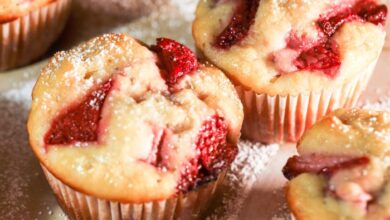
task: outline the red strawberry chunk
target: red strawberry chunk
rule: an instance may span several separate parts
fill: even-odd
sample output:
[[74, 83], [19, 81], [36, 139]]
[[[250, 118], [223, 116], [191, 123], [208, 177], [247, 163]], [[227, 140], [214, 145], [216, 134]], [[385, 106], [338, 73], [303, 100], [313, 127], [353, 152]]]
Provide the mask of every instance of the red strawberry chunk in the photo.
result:
[[177, 189], [182, 192], [186, 192], [195, 188], [197, 184], [198, 181], [200, 181], [199, 173], [200, 167], [199, 162], [198, 164], [197, 158], [193, 158], [185, 165], [183, 171], [182, 169], [181, 176], [179, 182], [177, 186]]
[[379, 5], [372, 1], [362, 0], [353, 6], [342, 11], [335, 15], [321, 17], [317, 22], [320, 31], [324, 34], [324, 38], [316, 45], [306, 50], [301, 51], [300, 55], [293, 62], [298, 69], [303, 70], [317, 70], [321, 71], [330, 78], [334, 78], [337, 74], [341, 65], [341, 58], [337, 46], [333, 41], [333, 36], [342, 25], [351, 21], [356, 21], [369, 22], [378, 25], [384, 25], [387, 14], [387, 7], [384, 5]]
[[198, 151], [197, 156], [186, 165], [178, 185], [178, 190], [191, 190], [202, 182], [206, 182], [211, 179], [215, 179], [217, 175], [231, 163], [237, 155], [238, 149], [236, 145], [229, 144], [226, 139], [228, 131], [228, 128], [224, 118], [217, 115], [215, 115], [204, 122], [195, 143]]
[[373, 1], [362, 1], [359, 5], [357, 14], [365, 21], [372, 23], [376, 25], [380, 25], [384, 26], [386, 21], [387, 13], [387, 9], [386, 5], [378, 5]]
[[215, 42], [215, 46], [222, 49], [227, 49], [243, 40], [247, 36], [251, 26], [254, 22], [255, 17], [261, 0], [239, 0], [237, 7], [230, 22], [227, 26], [217, 37]]
[[340, 56], [337, 50], [327, 44], [320, 44], [307, 50], [302, 52], [298, 57], [293, 63], [298, 69], [311, 70], [319, 70], [324, 72], [328, 76], [332, 78], [336, 76], [340, 66], [341, 62]]
[[355, 20], [360, 20], [359, 16], [356, 16], [358, 15], [352, 13], [350, 9], [347, 9], [347, 10], [336, 15], [335, 16], [323, 19], [320, 19], [317, 23], [323, 33], [328, 37], [332, 37], [334, 34], [344, 23]]
[[329, 176], [333, 174], [339, 170], [346, 169], [350, 169], [357, 166], [365, 165], [369, 163], [369, 158], [364, 156], [363, 157], [359, 157], [327, 155], [309, 155], [307, 156], [294, 156], [288, 159], [286, 164], [283, 169], [284, 176], [288, 179], [292, 179], [299, 175], [303, 173], [309, 173], [324, 174]]
[[98, 141], [98, 137], [99, 123], [101, 118], [101, 114], [104, 102], [113, 84], [112, 80], [110, 79], [86, 96], [83, 101], [67, 109], [54, 119], [49, 130], [44, 137], [44, 141], [47, 146], [50, 145], [67, 145], [74, 144], [78, 142], [94, 142]]
[[182, 77], [192, 72], [198, 68], [198, 64], [196, 56], [189, 48], [173, 40], [165, 38], [158, 38], [156, 46], [155, 44], [152, 48], [158, 55], [160, 59], [161, 64], [166, 76], [167, 83], [171, 86], [176, 84]]
[[215, 115], [213, 117], [204, 123], [199, 135], [196, 143], [197, 147], [200, 151], [200, 159], [203, 166], [211, 173], [217, 170], [224, 168], [227, 164], [231, 163], [235, 156], [237, 151], [237, 146], [228, 145], [226, 140], [227, 132], [227, 125], [222, 117]]

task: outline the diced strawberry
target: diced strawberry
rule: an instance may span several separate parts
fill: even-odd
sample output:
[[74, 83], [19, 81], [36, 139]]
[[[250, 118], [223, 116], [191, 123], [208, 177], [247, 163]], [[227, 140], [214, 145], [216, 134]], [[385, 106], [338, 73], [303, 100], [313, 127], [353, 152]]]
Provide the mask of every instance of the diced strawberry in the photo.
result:
[[300, 174], [305, 173], [312, 173], [329, 175], [333, 174], [339, 170], [344, 169], [349, 169], [358, 166], [365, 165], [369, 163], [369, 158], [365, 156], [361, 157], [341, 156], [327, 155], [310, 155], [306, 156], [294, 156], [288, 159], [286, 164], [283, 169], [284, 176], [288, 179], [292, 179]]
[[341, 62], [340, 56], [337, 50], [333, 49], [334, 48], [327, 44], [320, 44], [300, 53], [296, 60], [293, 62], [298, 69], [303, 70], [319, 70], [324, 72], [328, 76], [332, 78], [336, 76], [340, 66]]
[[111, 79], [101, 85], [95, 90], [91, 92], [79, 103], [67, 109], [54, 119], [49, 129], [44, 138], [44, 143], [47, 145], [46, 148], [50, 145], [66, 145], [73, 144], [77, 142], [94, 142], [98, 141], [98, 131], [102, 108], [106, 98], [113, 84]]
[[200, 159], [203, 166], [211, 173], [215, 171], [224, 168], [228, 164], [232, 162], [237, 152], [237, 146], [228, 145], [226, 140], [227, 132], [227, 125], [222, 117], [215, 115], [213, 117], [205, 122], [201, 130], [196, 144], [198, 149], [200, 150]]
[[231, 163], [237, 155], [238, 149], [236, 145], [229, 144], [226, 139], [227, 133], [227, 125], [222, 117], [215, 115], [204, 122], [195, 143], [199, 154], [190, 163], [186, 165], [177, 189], [184, 190], [182, 189], [190, 190], [200, 183], [207, 181], [209, 179], [215, 179], [217, 175]]
[[182, 192], [186, 192], [196, 187], [198, 181], [200, 180], [199, 177], [200, 164], [198, 162], [197, 157], [196, 157], [192, 159], [185, 165], [183, 170], [182, 170], [180, 179], [177, 186], [177, 189]]
[[254, 22], [255, 17], [261, 0], [239, 0], [235, 11], [231, 19], [229, 24], [225, 28], [217, 37], [215, 42], [215, 46], [222, 49], [227, 49], [243, 40], [248, 34], [250, 28]]
[[166, 77], [165, 75], [168, 85], [174, 85], [184, 76], [194, 71], [198, 68], [198, 64], [196, 56], [189, 48], [173, 40], [165, 38], [158, 38], [156, 45], [152, 46], [152, 49], [158, 54], [162, 67], [160, 67], [164, 70]]
[[361, 1], [356, 10], [358, 15], [365, 21], [372, 23], [376, 25], [380, 25], [384, 26], [386, 21], [387, 13], [388, 11], [386, 5], [379, 5], [377, 4], [373, 1]]
[[320, 30], [324, 35], [324, 38], [319, 41], [319, 43], [311, 48], [301, 51], [301, 53], [293, 63], [300, 70], [317, 70], [321, 71], [330, 78], [334, 78], [337, 74], [341, 65], [341, 60], [339, 52], [337, 49], [337, 45], [332, 41], [334, 35], [338, 29], [342, 27], [346, 22], [355, 21], [369, 22], [378, 25], [384, 25], [387, 14], [387, 7], [384, 5], [379, 5], [373, 1], [361, 0], [353, 6], [337, 13], [327, 16], [323, 16], [316, 22]]

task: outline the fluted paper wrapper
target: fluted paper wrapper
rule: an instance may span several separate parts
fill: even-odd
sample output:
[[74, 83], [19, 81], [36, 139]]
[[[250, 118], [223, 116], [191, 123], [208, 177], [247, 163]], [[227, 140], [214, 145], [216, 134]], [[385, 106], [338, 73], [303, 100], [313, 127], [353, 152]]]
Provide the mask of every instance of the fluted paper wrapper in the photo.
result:
[[48, 50], [50, 46], [57, 38], [63, 29], [65, 25], [70, 9], [71, 0], [57, 0], [49, 4], [33, 11], [15, 20], [1, 24], [0, 25], [0, 71], [2, 71], [28, 64], [40, 57]]
[[226, 172], [222, 172], [216, 181], [211, 182], [199, 187], [195, 190], [184, 194], [181, 193], [173, 197], [166, 200], [144, 203], [124, 203], [101, 199], [83, 193], [75, 190], [65, 184], [48, 171], [43, 165], [41, 165], [49, 184], [53, 190], [61, 207], [70, 219], [75, 219], [79, 220], [84, 219], [124, 220], [160, 220], [183, 219], [199, 219], [211, 201], [219, 185], [223, 182]]
[[254, 92], [255, 91], [248, 90], [241, 86], [236, 86], [237, 91], [243, 104], [245, 116], [242, 131], [243, 137], [254, 141], [268, 143], [297, 142], [305, 130], [310, 127], [323, 116], [336, 109], [341, 108], [349, 108], [355, 106], [362, 92], [365, 88], [372, 74], [375, 64], [375, 62], [367, 68], [365, 72], [362, 72], [358, 78], [338, 88], [326, 89], [319, 92], [310, 92], [306, 94], [300, 94], [295, 96], [291, 95], [284, 96], [280, 95], [273, 96]]

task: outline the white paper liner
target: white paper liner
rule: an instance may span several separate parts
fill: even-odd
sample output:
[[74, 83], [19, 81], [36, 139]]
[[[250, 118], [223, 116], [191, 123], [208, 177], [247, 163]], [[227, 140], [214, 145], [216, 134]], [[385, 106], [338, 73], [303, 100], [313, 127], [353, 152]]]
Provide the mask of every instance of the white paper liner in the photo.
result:
[[102, 219], [106, 220], [151, 219], [161, 220], [182, 219], [199, 219], [211, 201], [219, 185], [223, 182], [226, 172], [222, 172], [219, 176], [217, 180], [206, 184], [193, 191], [184, 194], [180, 194], [169, 199], [160, 201], [136, 204], [137, 203], [124, 203], [101, 199], [91, 196], [75, 190], [65, 184], [53, 175], [42, 165], [41, 165], [45, 175], [60, 205], [66, 214], [72, 219]]
[[50, 46], [57, 38], [62, 31], [64, 27], [70, 10], [71, 0], [57, 0], [51, 3], [17, 19], [0, 25], [0, 71], [28, 64], [43, 55], [48, 50]]
[[321, 92], [311, 92], [307, 94], [300, 94], [296, 96], [290, 95], [284, 96], [278, 95], [272, 96], [265, 94], [261, 94], [248, 90], [241, 86], [235, 86], [244, 107], [244, 111], [245, 115], [242, 130], [243, 137], [255, 141], [266, 143], [297, 142], [305, 130], [311, 126], [319, 119], [328, 113], [339, 108], [349, 108], [355, 106], [361, 94], [366, 87], [368, 81], [372, 74], [376, 62], [373, 62], [358, 78], [338, 88], [321, 90]]
[[296, 220], [296, 219], [293, 213], [291, 213], [290, 216], [291, 220]]

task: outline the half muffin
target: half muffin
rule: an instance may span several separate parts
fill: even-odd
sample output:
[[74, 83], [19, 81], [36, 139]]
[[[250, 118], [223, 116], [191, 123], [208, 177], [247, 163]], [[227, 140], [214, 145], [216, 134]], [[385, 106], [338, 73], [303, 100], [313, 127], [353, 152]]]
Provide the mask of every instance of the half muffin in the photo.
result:
[[288, 205], [296, 219], [300, 220], [313, 219], [370, 219], [374, 220], [386, 219], [390, 218], [390, 180], [389, 176], [390, 134], [390, 113], [356, 109], [348, 110], [341, 109], [334, 112], [318, 122], [304, 134], [297, 147], [299, 155], [289, 159], [283, 170], [284, 174], [289, 180], [286, 192]]

